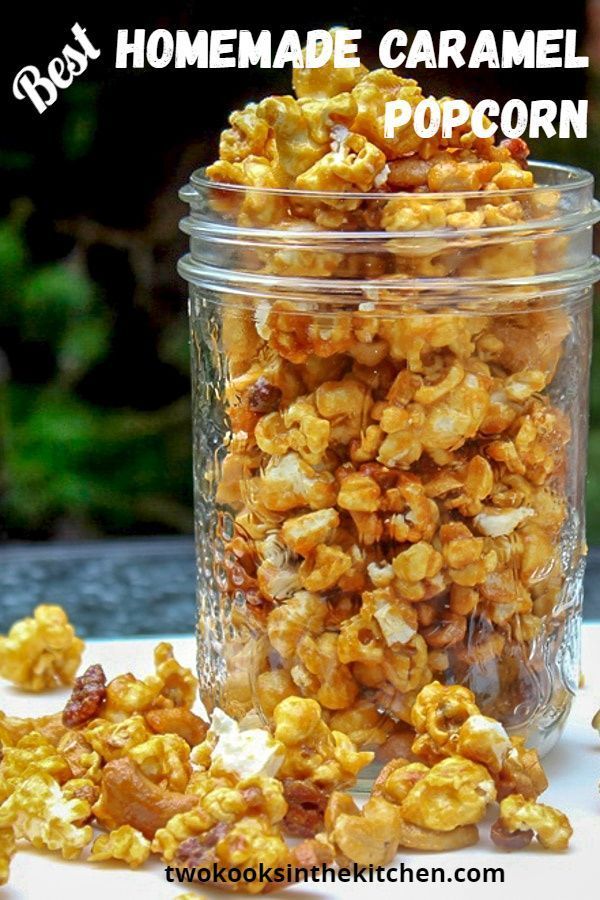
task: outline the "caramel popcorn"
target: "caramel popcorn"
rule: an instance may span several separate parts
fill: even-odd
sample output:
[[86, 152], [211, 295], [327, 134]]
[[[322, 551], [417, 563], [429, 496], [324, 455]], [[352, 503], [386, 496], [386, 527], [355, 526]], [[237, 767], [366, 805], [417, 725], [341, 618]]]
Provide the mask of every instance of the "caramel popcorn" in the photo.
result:
[[12, 827], [2, 827], [0, 830], [0, 887], [8, 882], [9, 876], [10, 863], [16, 848], [16, 842], [14, 832]]
[[368, 751], [357, 752], [351, 740], [344, 733], [331, 731], [323, 720], [319, 704], [314, 700], [292, 696], [285, 699], [275, 708], [273, 716], [275, 727], [274, 736], [285, 748], [284, 760], [279, 771], [280, 778], [308, 779], [321, 787], [346, 787], [354, 784], [358, 773], [373, 759], [373, 753]]
[[93, 750], [106, 762], [118, 759], [128, 754], [130, 750], [150, 739], [151, 735], [146, 725], [145, 719], [140, 715], [131, 715], [117, 722], [113, 722], [103, 718], [95, 719], [86, 726], [83, 731], [83, 736]]
[[[248, 816], [230, 826], [218, 825], [204, 834], [191, 837], [179, 844], [175, 858], [176, 864], [186, 866], [202, 866], [214, 862], [225, 869], [232, 868], [242, 869], [249, 868], [258, 869], [260, 864], [267, 867], [285, 866], [293, 860], [293, 856], [284, 839], [278, 826], [272, 825], [266, 818], [259, 816]], [[259, 893], [265, 890], [265, 883], [232, 881], [227, 883], [228, 889], [234, 892]]]
[[331, 796], [325, 817], [328, 828], [328, 837], [341, 855], [340, 864], [347, 859], [362, 865], [384, 865], [390, 862], [395, 855], [399, 843], [402, 820], [401, 812], [396, 806], [377, 796], [370, 798], [361, 811], [348, 794], [335, 794]]
[[46, 773], [62, 785], [73, 776], [72, 768], [65, 754], [57, 748], [41, 734], [37, 732], [32, 732], [19, 740], [14, 747], [7, 746], [2, 748], [2, 756], [0, 764], [0, 778], [1, 782], [0, 795], [8, 796], [24, 780], [30, 776], [39, 773]]
[[119, 860], [125, 862], [132, 868], [137, 868], [147, 860], [150, 854], [150, 842], [138, 831], [128, 825], [125, 825], [97, 838], [92, 846], [91, 852], [88, 858], [89, 862], [98, 862], [112, 860]]
[[0, 805], [0, 830], [12, 825], [16, 837], [25, 839], [37, 848], [46, 848], [50, 850], [59, 850], [65, 859], [75, 859], [92, 839], [92, 828], [88, 825], [81, 827], [78, 823], [85, 821], [90, 817], [90, 806], [85, 800], [64, 798], [59, 783], [50, 775], [39, 771], [21, 780], [11, 795]]
[[127, 752], [127, 756], [134, 761], [144, 775], [161, 786], [173, 791], [184, 792], [192, 772], [191, 765], [189, 761], [190, 753], [189, 745], [182, 737], [172, 734], [150, 736], [148, 740], [134, 746]]
[[[95, 678], [82, 677], [66, 707], [74, 727], [65, 727], [61, 713], [28, 720], [1, 715], [3, 751], [0, 763], [0, 881], [5, 882], [17, 839], [61, 853], [67, 859], [75, 859], [92, 840], [89, 862], [119, 860], [136, 869], [155, 853], [167, 864], [253, 868], [259, 865], [310, 867], [322, 864], [386, 865], [400, 847], [437, 853], [467, 847], [478, 841], [477, 825], [496, 796], [501, 800], [500, 817], [492, 828], [492, 838], [502, 849], [519, 849], [536, 835], [547, 849], [564, 849], [571, 833], [566, 815], [534, 801], [546, 783], [536, 752], [526, 748], [521, 738], [509, 738], [498, 721], [479, 713], [472, 693], [464, 687], [433, 682], [411, 692], [412, 721], [417, 735], [412, 745], [420, 760], [410, 750], [411, 732], [365, 700], [333, 713], [313, 699], [290, 695], [284, 669], [264, 671], [263, 688], [271, 693], [273, 733], [250, 717], [242, 725], [217, 708], [208, 727], [185, 706], [157, 706], [140, 715], [134, 702], [129, 716], [112, 721], [116, 708], [98, 701]], [[387, 588], [378, 588], [365, 598], [363, 628], [372, 630], [383, 654], [410, 645], [419, 620], [413, 603], [394, 599]], [[362, 809], [342, 790], [352, 787], [375, 753], [357, 750], [356, 743], [388, 748], [388, 759]], [[172, 692], [165, 692], [166, 678], [158, 679], [164, 702], [185, 701], [187, 677], [169, 663], [176, 677]], [[147, 697], [138, 680], [130, 674], [113, 679], [118, 697], [124, 682], [127, 696]], [[296, 612], [304, 614], [316, 596], [324, 627], [328, 605], [318, 596], [305, 593]], [[229, 888], [258, 893], [268, 888], [266, 884], [231, 882]], [[169, 662], [172, 653], [159, 645], [156, 656]], [[338, 640], [338, 634], [319, 630], [317, 637]], [[285, 835], [303, 839], [295, 847], [287, 845]], [[95, 823], [106, 830], [93, 840]], [[88, 705], [99, 716], [87, 722]], [[307, 666], [312, 665], [303, 648], [298, 651]]]
[[158, 829], [155, 834], [151, 846], [152, 852], [159, 854], [165, 862], [170, 863], [174, 860], [178, 848], [180, 844], [192, 837], [209, 832], [215, 824], [215, 820], [197, 805], [195, 808], [187, 812], [177, 814], [170, 818], [163, 828]]
[[417, 735], [413, 747], [415, 754], [424, 756], [429, 760], [436, 760], [457, 752], [460, 729], [472, 716], [480, 714], [474, 696], [469, 689], [459, 685], [445, 686], [435, 681], [421, 689], [412, 708], [411, 719]]
[[496, 797], [496, 789], [492, 778], [484, 767], [458, 756], [450, 756], [433, 766], [410, 790], [400, 806], [403, 818], [410, 823], [436, 831], [450, 831], [458, 827], [475, 824], [483, 818], [487, 807]]
[[71, 685], [81, 660], [84, 643], [78, 638], [63, 609], [57, 606], [41, 605], [34, 610], [33, 616], [14, 623], [7, 636], [0, 636], [0, 676], [25, 690], [39, 692], [61, 685]]
[[175, 659], [172, 645], [167, 642], [161, 642], [155, 649], [154, 653], [155, 671], [155, 679], [160, 685], [159, 700], [161, 706], [190, 709], [196, 701], [198, 686], [198, 682], [196, 677], [189, 668], [183, 666]]
[[[503, 831], [509, 835], [524, 833], [531, 840], [535, 832], [539, 841], [544, 848], [555, 851], [566, 850], [573, 832], [568, 819], [564, 814], [552, 807], [529, 800], [517, 793], [504, 798], [500, 805], [500, 817], [497, 823]], [[502, 840], [493, 829], [492, 837], [499, 846], [503, 846]]]

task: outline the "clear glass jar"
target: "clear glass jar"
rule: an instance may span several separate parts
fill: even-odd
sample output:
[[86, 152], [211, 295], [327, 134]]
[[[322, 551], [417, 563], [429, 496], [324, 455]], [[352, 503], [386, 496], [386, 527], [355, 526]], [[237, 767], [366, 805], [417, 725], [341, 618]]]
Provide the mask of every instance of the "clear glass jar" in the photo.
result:
[[189, 283], [192, 358], [198, 593], [198, 667], [203, 701], [209, 709], [217, 705], [239, 719], [254, 711], [267, 721], [276, 702], [293, 692], [318, 699], [331, 726], [348, 733], [363, 747], [375, 748], [379, 763], [397, 754], [410, 738], [410, 707], [420, 687], [433, 680], [466, 684], [476, 693], [481, 708], [544, 753], [554, 744], [565, 722], [579, 678], [579, 640], [585, 548], [584, 508], [592, 288], [599, 266], [592, 254], [592, 226], [599, 216], [590, 175], [574, 168], [536, 163], [534, 189], [456, 194], [317, 194], [213, 184], [197, 171], [180, 195], [191, 207], [181, 226], [191, 239], [178, 270]]

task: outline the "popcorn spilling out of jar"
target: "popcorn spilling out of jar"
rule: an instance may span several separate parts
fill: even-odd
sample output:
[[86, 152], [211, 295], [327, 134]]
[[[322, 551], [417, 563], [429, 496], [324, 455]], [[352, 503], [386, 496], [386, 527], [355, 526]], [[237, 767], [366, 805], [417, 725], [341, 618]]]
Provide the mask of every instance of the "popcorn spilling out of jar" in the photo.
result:
[[[359, 749], [349, 735], [330, 726], [326, 710], [314, 699], [290, 694], [273, 707], [271, 729], [247, 717], [241, 724], [216, 707], [208, 724], [191, 710], [197, 698], [197, 679], [175, 659], [171, 645], [160, 642], [154, 652], [154, 672], [141, 679], [128, 672], [108, 680], [99, 662], [77, 675], [62, 676], [73, 689], [63, 709], [39, 717], [21, 718], [0, 711], [0, 884], [7, 883], [14, 854], [29, 847], [93, 864], [120, 863], [136, 870], [155, 858], [168, 867], [217, 867], [229, 890], [257, 893], [307, 878], [300, 873], [318, 866], [387, 865], [399, 850], [450, 851], [477, 844], [485, 817], [497, 807], [489, 841], [506, 852], [524, 849], [535, 839], [548, 851], [568, 849], [573, 829], [564, 813], [538, 801], [548, 784], [537, 753], [517, 737], [510, 737], [499, 722], [481, 713], [469, 688], [432, 681], [416, 694], [411, 714], [412, 742], [386, 763], [361, 806], [350, 793], [375, 753]], [[0, 670], [25, 692], [21, 672], [6, 664], [18, 652], [25, 665], [38, 670], [59, 637], [80, 654], [84, 646], [61, 608], [46, 606], [14, 625], [8, 637], [0, 636]], [[257, 875], [264, 869], [282, 874], [273, 880]], [[55, 685], [49, 681], [35, 690], [51, 690]], [[55, 622], [57, 630], [48, 633], [47, 622]]]

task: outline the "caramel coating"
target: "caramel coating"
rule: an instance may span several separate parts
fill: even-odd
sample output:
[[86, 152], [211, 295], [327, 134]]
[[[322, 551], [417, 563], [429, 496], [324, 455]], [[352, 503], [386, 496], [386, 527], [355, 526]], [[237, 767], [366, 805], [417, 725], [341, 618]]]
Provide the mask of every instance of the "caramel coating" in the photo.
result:
[[[480, 713], [468, 688], [430, 683], [414, 694], [412, 714], [418, 762], [410, 748], [410, 728], [397, 726], [367, 702], [333, 714], [314, 700], [285, 693], [289, 685], [271, 677], [282, 669], [263, 673], [272, 694], [275, 740], [281, 751], [276, 776], [266, 775], [263, 741], [275, 743], [267, 731], [237, 729], [239, 753], [232, 732], [222, 755], [217, 754], [218, 716], [202, 742], [192, 748], [181, 733], [165, 730], [170, 721], [182, 731], [198, 729], [196, 718], [185, 706], [160, 706], [113, 722], [114, 709], [102, 703], [99, 717], [82, 727], [65, 728], [58, 715], [23, 721], [2, 715], [4, 749], [0, 761], [0, 880], [5, 882], [18, 839], [74, 859], [93, 838], [92, 825], [96, 823], [108, 830], [95, 839], [88, 859], [92, 862], [119, 860], [136, 869], [154, 853], [166, 863], [255, 867], [258, 862], [305, 867], [327, 863], [387, 864], [399, 848], [441, 852], [470, 846], [478, 841], [477, 824], [496, 795], [502, 797], [499, 819], [492, 828], [492, 839], [503, 849], [519, 849], [536, 835], [546, 849], [565, 849], [572, 833], [566, 815], [534, 801], [546, 781], [537, 755], [518, 738], [508, 738], [500, 723]], [[384, 765], [362, 810], [343, 789], [350, 788], [375, 754], [358, 750], [350, 736], [334, 725], [397, 754]], [[128, 697], [145, 704], [147, 683], [128, 676], [115, 678], [118, 697], [123, 683]], [[256, 774], [241, 775], [229, 764], [241, 755], [256, 759]], [[405, 603], [403, 623], [417, 624], [410, 604]], [[378, 610], [379, 587], [370, 601], [373, 621]], [[251, 893], [270, 889], [267, 883], [253, 883]], [[284, 834], [304, 839], [290, 848]], [[520, 784], [529, 796], [511, 790], [513, 784]], [[381, 625], [382, 635], [390, 636], [389, 623]], [[147, 730], [150, 723], [162, 729], [158, 734]]]
[[7, 636], [0, 636], [0, 676], [27, 691], [40, 692], [62, 685], [72, 685], [84, 648], [84, 642], [78, 638], [63, 609], [59, 606], [41, 605], [34, 610], [33, 616], [14, 622]]
[[12, 827], [2, 827], [0, 830], [0, 886], [7, 884], [9, 877], [10, 863], [16, 848], [16, 841], [13, 829]]
[[97, 862], [113, 860], [120, 860], [126, 863], [132, 868], [137, 868], [147, 860], [150, 854], [150, 842], [140, 832], [128, 825], [124, 825], [119, 828], [98, 837], [92, 846], [91, 852], [88, 858], [90, 862]]
[[515, 794], [502, 799], [500, 806], [500, 826], [510, 834], [534, 832], [538, 840], [545, 849], [559, 851], [567, 849], [573, 830], [566, 815], [553, 807], [528, 800], [520, 794]]
[[109, 829], [114, 829], [124, 825], [130, 825], [149, 839], [175, 815], [193, 808], [197, 803], [197, 799], [192, 796], [166, 790], [159, 787], [144, 775], [133, 761], [128, 759], [119, 759], [108, 762], [104, 768], [100, 798], [92, 809], [99, 822]]
[[80, 823], [88, 820], [91, 813], [89, 803], [84, 800], [75, 798], [68, 799], [63, 795], [59, 783], [48, 773], [38, 771], [23, 778], [0, 807], [0, 831], [12, 826], [16, 838], [24, 838], [35, 847], [39, 849], [43, 848], [61, 852], [64, 859], [73, 859], [79, 856], [83, 847], [87, 845], [92, 838], [92, 829], [88, 824], [80, 828]]

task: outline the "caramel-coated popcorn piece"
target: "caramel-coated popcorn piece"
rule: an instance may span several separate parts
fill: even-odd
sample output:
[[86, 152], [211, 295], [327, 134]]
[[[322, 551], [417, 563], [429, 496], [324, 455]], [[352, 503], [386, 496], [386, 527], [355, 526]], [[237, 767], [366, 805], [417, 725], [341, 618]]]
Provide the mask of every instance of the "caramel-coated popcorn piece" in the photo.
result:
[[7, 793], [13, 790], [25, 779], [31, 775], [39, 773], [47, 773], [60, 784], [64, 784], [73, 774], [72, 769], [65, 755], [38, 732], [33, 732], [20, 739], [14, 747], [3, 747], [0, 765], [0, 777]]
[[109, 721], [103, 718], [95, 719], [84, 728], [82, 733], [84, 738], [93, 749], [106, 762], [118, 759], [128, 754], [134, 747], [147, 741], [151, 736], [144, 718], [140, 715], [131, 715], [116, 722]]
[[337, 494], [334, 477], [328, 472], [321, 472], [313, 468], [293, 451], [279, 457], [274, 457], [261, 477], [258, 494], [260, 500], [269, 511], [282, 512], [307, 506], [314, 510], [330, 507], [335, 501]]
[[0, 676], [25, 690], [39, 692], [59, 686], [72, 684], [81, 659], [84, 643], [78, 638], [63, 609], [59, 606], [41, 605], [34, 610], [33, 616], [15, 622], [6, 636], [0, 636]]
[[534, 832], [544, 848], [549, 850], [558, 851], [567, 849], [573, 830], [566, 815], [552, 807], [529, 800], [518, 793], [504, 798], [500, 804], [500, 817], [498, 821], [502, 829], [510, 834]]
[[160, 642], [154, 650], [155, 676], [148, 679], [151, 683], [154, 680], [160, 684], [160, 689], [158, 697], [160, 706], [191, 708], [196, 701], [198, 689], [198, 679], [188, 667], [183, 666], [175, 659], [172, 645], [167, 642]]
[[65, 859], [73, 859], [80, 855], [81, 851], [92, 839], [92, 829], [88, 825], [80, 827], [79, 823], [86, 821], [90, 816], [90, 805], [83, 799], [67, 799], [63, 796], [60, 785], [51, 775], [38, 771], [19, 782], [12, 794], [0, 807], [0, 830], [12, 825], [16, 837], [25, 839], [38, 849], [59, 850]]
[[341, 639], [337, 634], [326, 632], [316, 638], [306, 635], [300, 639], [297, 649], [298, 663], [292, 667], [291, 673], [292, 679], [307, 695], [312, 696], [326, 709], [336, 710], [348, 708], [356, 698], [359, 689], [349, 667], [344, 664], [338, 651], [338, 645]]
[[173, 734], [153, 735], [148, 740], [136, 745], [128, 751], [127, 756], [134, 761], [144, 775], [158, 785], [171, 791], [184, 792], [192, 772], [192, 768], [189, 760], [190, 754], [189, 744], [181, 737]]
[[149, 684], [147, 680], [137, 679], [131, 672], [115, 677], [107, 686], [105, 696], [105, 704], [102, 714], [102, 718], [116, 723], [126, 720], [131, 716], [142, 713], [154, 706], [158, 697], [160, 686], [156, 680]]
[[323, 509], [311, 513], [307, 513], [297, 517], [287, 519], [282, 526], [282, 539], [291, 550], [303, 556], [307, 556], [321, 545], [329, 542], [340, 521], [338, 512], [334, 509]]
[[125, 862], [132, 868], [136, 868], [145, 863], [150, 854], [150, 841], [143, 836], [140, 832], [128, 825], [123, 826], [97, 838], [92, 846], [88, 861], [93, 862], [98, 862], [114, 860], [119, 860]]
[[48, 739], [55, 747], [60, 739], [67, 731], [62, 722], [62, 712], [39, 717], [17, 717], [8, 715], [0, 710], [0, 741], [4, 747], [13, 746], [21, 739], [32, 732], [36, 732]]
[[457, 754], [482, 764], [493, 773], [498, 773], [502, 768], [507, 755], [513, 746], [504, 728], [498, 721], [479, 714], [471, 714], [459, 729], [456, 745]]
[[386, 865], [393, 859], [397, 850], [402, 822], [402, 816], [398, 807], [377, 796], [371, 797], [360, 811], [349, 795], [332, 794], [325, 821], [330, 823], [327, 835], [342, 857], [341, 861], [350, 860], [360, 865]]
[[16, 841], [14, 832], [12, 827], [0, 827], [0, 886], [4, 885], [8, 882], [10, 865], [11, 861], [16, 849]]
[[422, 92], [416, 81], [399, 77], [388, 69], [379, 69], [365, 75], [351, 91], [357, 105], [357, 114], [352, 126], [353, 130], [364, 135], [383, 151], [390, 158], [408, 155], [418, 149], [422, 143], [422, 139], [417, 136], [411, 123], [395, 130], [393, 138], [386, 138], [384, 134], [384, 118], [386, 101], [404, 100], [412, 106], [416, 106], [422, 98]]
[[299, 591], [292, 597], [284, 602], [270, 613], [267, 620], [267, 630], [270, 642], [282, 657], [290, 659], [294, 656], [301, 638], [307, 635], [318, 635], [323, 631], [327, 610], [326, 604], [320, 596], [306, 591]]
[[[298, 98], [305, 98], [324, 99], [341, 93], [350, 92], [357, 82], [366, 74], [367, 70], [364, 66], [350, 67], [335, 67], [333, 56], [323, 65], [317, 68], [294, 68], [292, 74], [293, 88]], [[346, 31], [344, 28], [336, 30]]]
[[358, 752], [350, 739], [343, 733], [330, 730], [323, 720], [320, 706], [315, 700], [289, 696], [274, 709], [275, 738], [285, 746], [285, 757], [279, 773], [280, 778], [307, 779], [323, 787], [348, 787], [353, 785], [359, 772], [373, 760], [373, 753], [366, 751]]
[[511, 741], [512, 746], [504, 757], [502, 766], [496, 778], [499, 800], [510, 794], [519, 794], [530, 800], [534, 800], [547, 789], [548, 782], [536, 750], [526, 747], [523, 738], [513, 737]]
[[[176, 852], [175, 861], [177, 865], [202, 867], [214, 863], [221, 867], [243, 869], [249, 868], [258, 870], [260, 864], [266, 867], [285, 867], [293, 858], [277, 825], [270, 824], [266, 818], [259, 816], [244, 818], [230, 826], [221, 824], [203, 834], [192, 836], [180, 843]], [[232, 881], [227, 883], [228, 889], [234, 892], [259, 893], [265, 890], [266, 884], [259, 881], [247, 882]]]
[[417, 734], [413, 749], [417, 756], [423, 754], [426, 758], [433, 759], [451, 755], [457, 752], [460, 728], [471, 716], [479, 714], [474, 695], [468, 688], [459, 685], [445, 686], [435, 681], [421, 689], [412, 708], [412, 723]]
[[[85, 801], [89, 804], [90, 808], [96, 803], [99, 797], [100, 791], [99, 785], [90, 778], [82, 777], [68, 779], [62, 786], [62, 790], [63, 796], [67, 799], [77, 799]], [[90, 811], [89, 822], [93, 818]]]
[[[163, 827], [157, 830], [152, 841], [151, 848], [152, 852], [160, 855], [164, 862], [170, 863], [174, 860], [180, 844], [192, 837], [203, 835], [212, 830], [216, 821], [198, 806], [189, 811], [174, 815]], [[219, 833], [224, 834], [226, 826], [217, 826]]]
[[434, 765], [428, 773], [424, 775], [408, 793], [400, 807], [404, 819], [416, 825], [436, 831], [450, 831], [460, 826], [476, 824], [484, 817], [487, 805], [496, 798], [496, 789], [492, 779], [484, 767], [458, 756], [451, 756]]

